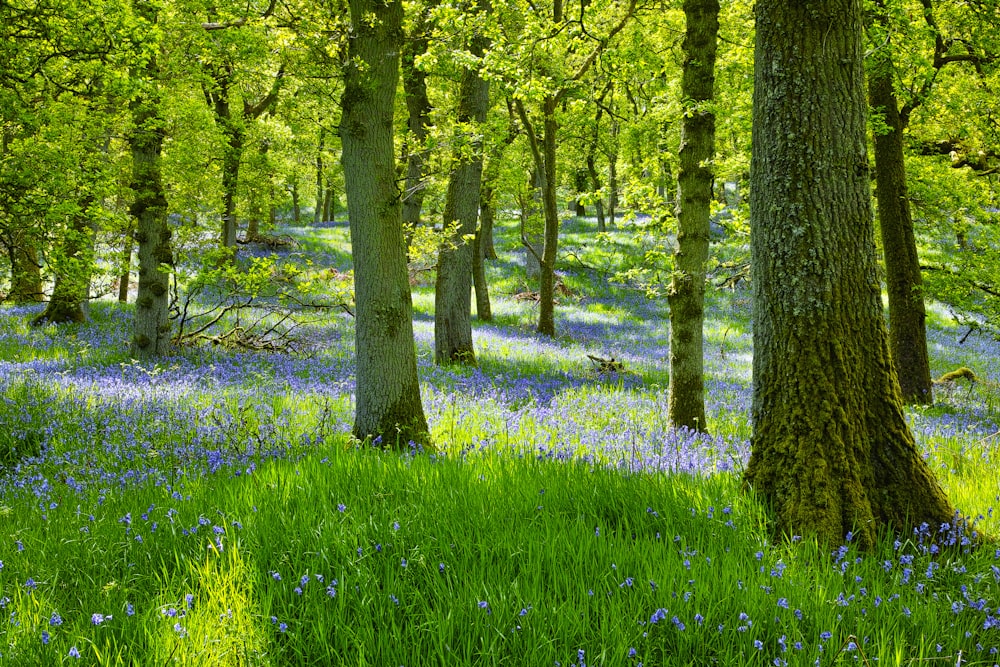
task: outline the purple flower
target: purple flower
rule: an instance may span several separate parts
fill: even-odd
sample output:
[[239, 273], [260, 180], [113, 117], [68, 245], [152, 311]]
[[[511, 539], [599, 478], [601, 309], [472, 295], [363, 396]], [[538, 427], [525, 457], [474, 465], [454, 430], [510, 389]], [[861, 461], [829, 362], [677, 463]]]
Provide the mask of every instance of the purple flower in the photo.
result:
[[76, 646], [72, 646], [69, 651], [68, 653], [68, 657], [76, 658], [80, 658], [81, 656], [79, 651]]
[[59, 626], [63, 624], [63, 620], [58, 612], [53, 612], [50, 617], [49, 622], [49, 626]]
[[98, 613], [94, 613], [91, 618], [92, 624], [96, 626], [101, 625], [104, 621], [109, 621], [113, 618], [112, 615], [105, 615]]

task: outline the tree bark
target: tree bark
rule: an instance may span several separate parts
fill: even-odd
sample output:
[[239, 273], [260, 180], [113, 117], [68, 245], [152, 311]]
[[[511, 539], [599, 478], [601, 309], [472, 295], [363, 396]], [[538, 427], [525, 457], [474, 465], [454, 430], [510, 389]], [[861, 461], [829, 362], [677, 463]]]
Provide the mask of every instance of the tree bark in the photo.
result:
[[[449, 180], [443, 220], [445, 230], [457, 223], [455, 230], [445, 241], [439, 253], [435, 291], [435, 359], [438, 364], [455, 363], [476, 364], [471, 325], [471, 294], [474, 254], [479, 248], [468, 239], [476, 236], [483, 165], [481, 127], [485, 122], [489, 106], [489, 87], [476, 68], [465, 68], [461, 81], [457, 123], [472, 126], [471, 154], [460, 154], [455, 156], [455, 166]], [[486, 39], [477, 35], [471, 39], [470, 53], [480, 59], [486, 48]]]
[[[169, 314], [169, 272], [173, 263], [166, 194], [162, 183], [161, 161], [164, 136], [163, 121], [160, 111], [160, 91], [159, 70], [154, 56], [140, 74], [146, 81], [147, 91], [132, 102], [134, 128], [128, 138], [133, 160], [132, 187], [135, 198], [130, 210], [137, 223], [135, 237], [138, 243], [139, 279], [135, 308], [135, 322], [130, 353], [137, 359], [148, 359], [164, 355], [171, 347], [171, 324]], [[157, 20], [157, 11], [152, 3], [141, 0], [133, 0], [137, 13], [154, 26]]]
[[51, 323], [56, 324], [87, 321], [85, 305], [89, 300], [89, 291], [94, 259], [95, 230], [89, 211], [94, 202], [93, 196], [87, 195], [82, 198], [79, 211], [71, 216], [69, 226], [66, 231], [61, 250], [53, 260], [53, 270], [55, 277], [52, 294], [44, 312], [35, 318], [32, 323], [36, 325]]
[[348, 203], [355, 273], [357, 379], [354, 436], [386, 447], [405, 448], [410, 441], [429, 445], [428, 429], [420, 398], [412, 324], [412, 306], [401, 214], [400, 193], [397, 187], [393, 141], [393, 110], [399, 71], [399, 54], [403, 41], [401, 0], [350, 0], [351, 28], [341, 119], [342, 159]]
[[38, 259], [38, 254], [30, 239], [30, 235], [21, 231], [14, 231], [8, 247], [8, 251], [11, 270], [11, 290], [7, 298], [16, 304], [20, 305], [43, 302], [44, 298], [41, 273], [41, 265]]
[[[907, 188], [902, 135], [905, 128], [893, 86], [893, 67], [890, 44], [873, 52], [869, 75], [869, 96], [874, 112], [882, 115], [885, 131], [874, 131], [874, 153], [877, 207], [885, 262], [889, 315], [889, 342], [891, 355], [898, 375], [903, 400], [908, 403], [929, 404], [933, 401], [932, 384], [926, 338], [926, 316], [920, 267]], [[876, 22], [888, 29], [888, 20], [883, 3], [877, 3]]]
[[714, 98], [714, 73], [720, 9], [718, 0], [684, 0], [686, 27], [681, 93], [684, 110], [681, 121], [681, 138], [676, 209], [678, 221], [677, 243], [674, 255], [674, 271], [668, 295], [671, 327], [670, 342], [670, 387], [668, 403], [668, 417], [673, 426], [707, 432], [704, 395], [703, 348], [704, 292], [710, 237], [710, 211], [714, 173], [715, 116], [711, 104]]
[[754, 332], [753, 424], [752, 455], [743, 482], [772, 506], [779, 534], [814, 534], [827, 543], [839, 543], [852, 530], [862, 545], [873, 546], [881, 533], [925, 522], [935, 525], [954, 519], [952, 507], [917, 449], [904, 418], [898, 383], [890, 358], [877, 276], [866, 148], [866, 106], [862, 60], [862, 0], [830, 0], [822, 4], [759, 0], [756, 6], [755, 71], [750, 201]]

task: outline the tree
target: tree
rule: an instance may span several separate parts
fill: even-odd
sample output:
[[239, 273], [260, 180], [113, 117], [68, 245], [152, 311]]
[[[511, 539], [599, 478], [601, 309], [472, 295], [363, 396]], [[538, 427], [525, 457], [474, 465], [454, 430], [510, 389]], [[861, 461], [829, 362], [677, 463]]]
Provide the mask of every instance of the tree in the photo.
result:
[[921, 66], [913, 67], [917, 72], [912, 85], [904, 87], [905, 99], [901, 102], [896, 90], [895, 42], [892, 36], [908, 28], [893, 25], [891, 8], [885, 0], [875, 0], [871, 15], [872, 40], [878, 47], [873, 49], [869, 64], [869, 94], [872, 107], [879, 120], [873, 125], [877, 206], [885, 264], [889, 311], [889, 332], [890, 348], [899, 378], [904, 402], [927, 404], [932, 402], [932, 386], [926, 338], [924, 291], [907, 183], [904, 155], [904, 136], [913, 112], [932, 96], [941, 70], [950, 63], [971, 63], [980, 67], [985, 58], [975, 52], [974, 40], [945, 38], [936, 19], [934, 0], [920, 0], [921, 31], [933, 42], [930, 54], [925, 54], [913, 38], [908, 40], [907, 49], [920, 51]]
[[683, 45], [684, 57], [681, 91], [684, 112], [681, 122], [681, 143], [679, 154], [678, 190], [676, 209], [678, 224], [673, 277], [668, 295], [671, 322], [670, 351], [670, 388], [668, 404], [669, 419], [674, 426], [703, 431], [707, 430], [704, 399], [703, 348], [704, 294], [710, 235], [710, 212], [714, 175], [712, 164], [715, 139], [715, 115], [711, 105], [714, 97], [714, 71], [717, 42], [719, 5], [718, 0], [685, 0], [683, 6], [686, 19], [686, 31]]
[[[453, 362], [475, 364], [471, 325], [471, 295], [475, 253], [480, 247], [473, 242], [477, 232], [483, 164], [482, 126], [489, 110], [489, 83], [483, 79], [478, 68], [488, 40], [480, 33], [470, 37], [470, 53], [478, 62], [463, 68], [460, 85], [455, 146], [455, 164], [449, 180], [444, 211], [443, 228], [451, 233], [440, 248], [435, 289], [435, 359], [438, 364]], [[481, 8], [482, 13], [489, 11], [488, 4]]]
[[904, 418], [898, 382], [891, 363], [877, 277], [866, 146], [866, 105], [862, 59], [862, 0], [832, 0], [822, 3], [789, 3], [778, 0], [757, 2], [750, 204], [754, 333], [753, 423], [752, 454], [743, 482], [772, 506], [780, 533], [810, 533], [834, 543], [853, 530], [862, 544], [871, 546], [882, 532], [925, 522], [935, 526], [953, 519], [954, 511], [917, 449]]
[[[153, 40], [143, 66], [136, 70], [137, 83], [141, 91], [131, 103], [134, 127], [128, 138], [133, 160], [132, 187], [135, 197], [130, 211], [136, 220], [136, 238], [138, 242], [139, 276], [131, 354], [139, 359], [152, 358], [164, 354], [170, 346], [168, 271], [173, 259], [167, 215], [167, 202], [161, 171], [162, 152], [164, 139], [163, 120], [160, 107], [161, 87], [157, 57], [158, 44]], [[133, 8], [138, 18], [144, 22], [144, 34], [157, 34], [151, 28], [157, 25], [158, 11], [155, 4], [146, 0], [133, 0]]]
[[399, 54], [403, 38], [402, 27], [403, 9], [401, 0], [350, 0], [351, 27], [340, 130], [355, 274], [357, 382], [354, 436], [361, 440], [371, 438], [387, 447], [406, 447], [410, 441], [427, 444], [428, 431], [420, 397], [412, 323], [412, 308], [401, 214], [400, 193], [397, 186], [393, 140], [393, 111], [399, 72]]
[[[586, 4], [581, 4], [578, 16], [569, 21], [562, 0], [553, 0], [550, 13], [530, 8], [520, 20], [525, 21], [529, 17], [536, 22], [532, 29], [539, 36], [521, 40], [519, 48], [525, 51], [525, 66], [534, 69], [537, 79], [529, 77], [516, 83], [514, 97], [516, 111], [528, 138], [538, 189], [541, 194], [544, 225], [542, 250], [539, 257], [539, 305], [538, 332], [548, 336], [555, 336], [554, 305], [555, 270], [558, 253], [559, 225], [557, 198], [557, 138], [559, 126], [557, 113], [561, 105], [611, 42], [626, 26], [635, 12], [636, 0], [630, 0], [622, 11], [617, 3], [605, 8], [611, 10], [611, 16], [602, 17], [608, 31], [599, 38], [592, 36], [584, 27], [593, 16]], [[561, 46], [554, 38], [563, 32], [563, 24], [580, 26], [570, 31], [569, 43]], [[514, 66], [519, 78], [524, 71]], [[534, 107], [534, 122], [528, 106]], [[544, 54], [537, 56], [536, 49]]]

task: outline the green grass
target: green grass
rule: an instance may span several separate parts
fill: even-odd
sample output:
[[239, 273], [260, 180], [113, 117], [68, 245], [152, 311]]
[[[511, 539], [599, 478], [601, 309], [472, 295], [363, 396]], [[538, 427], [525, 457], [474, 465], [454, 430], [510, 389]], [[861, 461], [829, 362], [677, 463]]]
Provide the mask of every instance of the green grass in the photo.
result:
[[[1000, 550], [994, 545], [933, 547], [927, 532], [890, 538], [869, 552], [769, 533], [767, 510], [739, 485], [747, 437], [750, 354], [748, 295], [742, 290], [711, 292], [707, 336], [711, 440], [673, 436], [666, 422], [666, 324], [662, 304], [644, 302], [588, 269], [566, 275], [578, 297], [559, 305], [561, 337], [549, 342], [531, 334], [535, 310], [509, 298], [519, 285], [510, 248], [500, 247], [507, 266], [493, 266], [498, 323], [476, 326], [479, 369], [437, 369], [427, 359], [433, 296], [425, 286], [414, 292], [423, 395], [438, 453], [395, 454], [356, 447], [346, 439], [353, 409], [348, 368], [353, 354], [348, 317], [333, 317], [319, 330], [326, 344], [307, 358], [189, 349], [153, 367], [130, 361], [122, 347], [129, 314], [114, 304], [94, 304], [92, 325], [32, 330], [19, 310], [0, 316], [0, 655], [1, 665], [639, 665], [1000, 665]], [[958, 347], [955, 327], [939, 317], [932, 329], [932, 354], [939, 369], [972, 364], [984, 381], [939, 392], [939, 404], [907, 413], [918, 440], [950, 496], [988, 535], [1000, 535], [997, 439], [985, 427], [998, 419], [996, 378], [977, 355], [990, 347]], [[347, 231], [342, 226], [299, 238], [298, 252], [342, 260]], [[631, 372], [615, 378], [594, 374], [586, 353], [621, 357]], [[604, 261], [578, 228], [568, 242], [589, 262]]]

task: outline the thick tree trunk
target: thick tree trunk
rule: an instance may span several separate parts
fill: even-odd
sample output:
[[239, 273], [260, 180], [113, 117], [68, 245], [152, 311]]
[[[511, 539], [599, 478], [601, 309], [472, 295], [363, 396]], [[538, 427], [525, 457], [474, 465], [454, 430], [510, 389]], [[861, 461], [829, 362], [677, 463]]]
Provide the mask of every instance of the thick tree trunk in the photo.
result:
[[393, 109], [399, 70], [399, 52], [403, 41], [401, 0], [350, 0], [352, 29], [342, 105], [341, 140], [355, 272], [357, 377], [354, 434], [360, 440], [370, 439], [384, 447], [405, 448], [410, 441], [428, 445], [428, 429], [420, 398], [412, 324], [412, 308], [393, 144]]
[[705, 281], [710, 237], [709, 219], [712, 196], [715, 118], [710, 106], [714, 96], [714, 71], [718, 30], [719, 0], [685, 0], [683, 6], [686, 22], [686, 33], [683, 45], [684, 58], [681, 88], [682, 103], [686, 108], [682, 116], [676, 213], [678, 220], [677, 244], [674, 256], [674, 271], [668, 297], [671, 324], [670, 347], [670, 388], [667, 415], [674, 426], [706, 432], [703, 365], [703, 334]]
[[133, 161], [132, 187], [136, 197], [130, 211], [137, 221], [136, 238], [138, 242], [139, 280], [135, 308], [135, 324], [130, 353], [140, 360], [164, 355], [170, 348], [171, 323], [169, 316], [169, 273], [173, 260], [167, 214], [167, 202], [161, 175], [161, 161], [163, 138], [162, 118], [159, 113], [158, 100], [155, 94], [147, 99], [138, 99], [133, 105], [135, 128], [130, 138]]
[[[889, 314], [889, 342], [891, 354], [898, 376], [903, 399], [907, 403], [930, 404], [933, 399], [930, 369], [926, 338], [926, 317], [920, 267], [907, 188], [902, 135], [905, 128], [899, 113], [898, 101], [893, 88], [893, 70], [891, 52], [888, 45], [874, 52], [869, 74], [869, 97], [874, 111], [882, 116], [886, 132], [874, 131], [874, 148], [877, 206], [885, 261]], [[888, 20], [881, 14], [882, 21]]]
[[65, 236], [61, 250], [53, 260], [53, 270], [55, 278], [52, 294], [44, 312], [35, 318], [32, 323], [36, 325], [51, 323], [55, 324], [86, 321], [87, 317], [85, 307], [89, 300], [89, 291], [94, 259], [95, 231], [90, 215], [89, 209], [93, 204], [94, 200], [92, 196], [86, 196], [80, 203], [80, 210], [70, 218], [70, 224]]
[[743, 481], [772, 506], [779, 534], [815, 534], [828, 543], [838, 543], [852, 530], [867, 547], [885, 530], [902, 530], [925, 521], [933, 525], [953, 519], [953, 509], [917, 449], [904, 418], [898, 385], [890, 358], [877, 276], [865, 134], [866, 105], [862, 64], [862, 0], [833, 0], [820, 4], [759, 0], [756, 6], [756, 44], [750, 203], [754, 326], [753, 430], [752, 455]]
[[[156, 60], [152, 58], [140, 73], [148, 87], [147, 92], [134, 100], [131, 106], [134, 124], [129, 140], [133, 160], [132, 187], [135, 198], [130, 210], [136, 221], [135, 237], [138, 243], [139, 278], [135, 309], [135, 322], [130, 353], [138, 359], [148, 359], [164, 355], [171, 346], [171, 324], [169, 314], [169, 272], [173, 263], [166, 194], [162, 183], [161, 161], [164, 136], [163, 121], [160, 111], [160, 75]], [[157, 11], [153, 3], [143, 0], [133, 0], [137, 13], [154, 26], [157, 20]]]
[[[489, 107], [489, 86], [476, 69], [466, 69], [462, 76], [457, 120], [459, 124], [473, 124], [472, 154], [456, 155], [456, 164], [449, 180], [443, 220], [445, 230], [457, 222], [454, 233], [445, 241], [439, 253], [435, 291], [435, 359], [438, 364], [455, 363], [476, 364], [471, 325], [471, 292], [476, 245], [468, 240], [476, 235], [478, 221], [483, 160], [480, 127], [485, 121]], [[486, 44], [482, 37], [477, 36], [472, 39], [470, 52], [478, 58], [482, 57]]]
[[15, 230], [8, 246], [11, 271], [11, 290], [7, 298], [16, 304], [21, 305], [42, 302], [44, 298], [40, 264], [37, 253], [28, 234]]
[[420, 223], [425, 190], [426, 150], [430, 114], [432, 107], [427, 93], [426, 74], [416, 66], [416, 60], [426, 53], [429, 44], [427, 15], [433, 3], [428, 3], [414, 24], [413, 32], [403, 45], [401, 64], [404, 96], [408, 114], [409, 149], [407, 157], [405, 187], [402, 200], [402, 219], [405, 226], [412, 228]]

